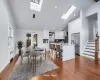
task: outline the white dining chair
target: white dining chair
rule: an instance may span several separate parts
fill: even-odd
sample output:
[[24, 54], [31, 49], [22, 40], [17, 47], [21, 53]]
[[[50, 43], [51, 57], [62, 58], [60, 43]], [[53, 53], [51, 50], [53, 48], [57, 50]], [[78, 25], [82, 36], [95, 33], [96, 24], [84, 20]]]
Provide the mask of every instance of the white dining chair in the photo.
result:
[[27, 63], [28, 61], [27, 66], [29, 63], [29, 56], [30, 52], [28, 52], [27, 54], [26, 49], [24, 46], [21, 51], [21, 66], [25, 57], [26, 58], [27, 56], [28, 60]]
[[[39, 61], [41, 66], [42, 56], [42, 55], [40, 51], [31, 51], [30, 54], [30, 59], [32, 60], [32, 64], [33, 72], [36, 72], [36, 65]], [[38, 60], [39, 59], [41, 60]]]

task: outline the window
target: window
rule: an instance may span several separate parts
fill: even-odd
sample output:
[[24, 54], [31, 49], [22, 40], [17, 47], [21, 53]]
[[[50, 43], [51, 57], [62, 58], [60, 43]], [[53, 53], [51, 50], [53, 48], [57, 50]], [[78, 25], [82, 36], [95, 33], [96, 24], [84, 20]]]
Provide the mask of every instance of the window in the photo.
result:
[[60, 18], [66, 20], [74, 11], [76, 8], [76, 7], [72, 5], [69, 9], [66, 14], [62, 14], [64, 15]]
[[30, 9], [32, 10], [39, 11], [40, 13], [42, 5], [43, 1], [44, 0], [31, 0], [30, 5]]
[[13, 45], [13, 31], [12, 27], [8, 27], [8, 47], [12, 47]]

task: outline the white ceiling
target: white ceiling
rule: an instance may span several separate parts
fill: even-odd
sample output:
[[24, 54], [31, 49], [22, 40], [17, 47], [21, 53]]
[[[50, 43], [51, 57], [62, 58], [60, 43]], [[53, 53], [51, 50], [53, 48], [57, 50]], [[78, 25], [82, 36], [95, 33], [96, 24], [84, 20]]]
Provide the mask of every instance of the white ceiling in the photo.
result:
[[[41, 12], [38, 12], [30, 10], [30, 1], [32, 0], [9, 0], [9, 4], [11, 5], [12, 11], [13, 11], [15, 20], [18, 28], [29, 29], [39, 30], [43, 30], [46, 26], [48, 28], [46, 29], [53, 30], [61, 29], [67, 26], [68, 21], [70, 21], [78, 17], [79, 17], [79, 10], [81, 9], [85, 9], [89, 6], [95, 1], [91, 0], [43, 0], [43, 2]], [[62, 20], [61, 17], [63, 14], [67, 12], [68, 8], [68, 6], [71, 6], [69, 5], [73, 5], [77, 7], [76, 11], [74, 11], [74, 13], [66, 20]], [[32, 17], [33, 14], [36, 14], [36, 18], [34, 20]], [[55, 7], [55, 6], [57, 6], [56, 10]], [[76, 16], [73, 15], [75, 14]]]

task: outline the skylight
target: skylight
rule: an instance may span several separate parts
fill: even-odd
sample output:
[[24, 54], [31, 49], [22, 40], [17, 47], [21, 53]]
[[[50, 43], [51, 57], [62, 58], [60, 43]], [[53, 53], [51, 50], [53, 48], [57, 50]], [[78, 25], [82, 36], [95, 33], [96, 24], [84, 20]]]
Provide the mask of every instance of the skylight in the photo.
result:
[[32, 10], [39, 11], [40, 13], [42, 5], [43, 1], [44, 0], [31, 0], [30, 5], [30, 9]]
[[76, 8], [76, 7], [72, 5], [69, 9], [67, 13], [66, 14], [62, 14], [64, 15], [60, 18], [66, 20], [74, 11]]

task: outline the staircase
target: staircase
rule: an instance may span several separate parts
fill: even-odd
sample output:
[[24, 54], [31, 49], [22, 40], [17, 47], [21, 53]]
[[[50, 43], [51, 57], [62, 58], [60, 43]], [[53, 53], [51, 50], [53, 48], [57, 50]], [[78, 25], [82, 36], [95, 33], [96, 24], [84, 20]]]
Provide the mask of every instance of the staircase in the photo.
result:
[[89, 57], [90, 58], [95, 59], [95, 41], [88, 41], [86, 45], [85, 49], [83, 53], [83, 56]]

